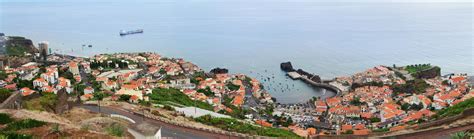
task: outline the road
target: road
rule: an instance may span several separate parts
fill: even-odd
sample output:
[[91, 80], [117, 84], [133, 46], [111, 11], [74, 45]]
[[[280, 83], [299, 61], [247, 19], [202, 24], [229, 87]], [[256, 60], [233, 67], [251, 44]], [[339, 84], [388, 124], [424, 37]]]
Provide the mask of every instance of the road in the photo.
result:
[[438, 128], [430, 130], [410, 133], [399, 135], [388, 136], [384, 136], [381, 138], [386, 138], [384, 137], [391, 138], [410, 138], [408, 139], [415, 138], [425, 138], [440, 139], [449, 138], [451, 134], [462, 131], [470, 130], [474, 130], [474, 124], [469, 124], [465, 125], [452, 128], [445, 129], [443, 128]]
[[[257, 101], [259, 100], [253, 96], [253, 94], [251, 85], [245, 82], [243, 84], [245, 88], [245, 96], [243, 108], [248, 108], [246, 109], [255, 108], [255, 110], [257, 110], [259, 106], [259, 105]], [[253, 118], [257, 119], [261, 119], [260, 114], [259, 116], [258, 111], [251, 110], [250, 113], [252, 114]]]
[[[101, 109], [100, 113], [107, 114], [116, 114], [125, 116], [130, 118], [137, 122], [137, 124], [144, 122], [158, 127], [162, 127], [162, 136], [165, 137], [170, 137], [182, 139], [228, 139], [233, 138], [231, 139], [236, 139], [239, 137], [231, 137], [224, 135], [215, 134], [203, 131], [192, 129], [182, 127], [166, 123], [152, 119], [147, 118], [143, 118], [143, 117], [138, 115], [132, 114], [123, 110], [118, 109], [110, 107], [101, 107]], [[94, 112], [99, 112], [98, 106], [86, 105], [82, 105], [78, 107], [87, 109]]]

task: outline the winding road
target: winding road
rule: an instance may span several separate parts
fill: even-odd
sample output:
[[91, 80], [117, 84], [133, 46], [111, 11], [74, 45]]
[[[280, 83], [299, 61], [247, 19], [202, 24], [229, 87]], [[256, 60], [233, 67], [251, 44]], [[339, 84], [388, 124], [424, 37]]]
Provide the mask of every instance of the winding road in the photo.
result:
[[[125, 116], [132, 119], [137, 122], [137, 124], [144, 122], [158, 127], [162, 127], [162, 136], [165, 137], [169, 137], [183, 139], [236, 139], [240, 137], [235, 137], [219, 134], [209, 133], [209, 132], [193, 129], [178, 126], [166, 123], [156, 120], [148, 118], [145, 118], [139, 115], [136, 115], [123, 110], [111, 107], [101, 107], [100, 109], [100, 113], [107, 114], [116, 114], [120, 115]], [[90, 105], [82, 105], [77, 107], [83, 108], [89, 110], [93, 112], [99, 112], [98, 106]]]

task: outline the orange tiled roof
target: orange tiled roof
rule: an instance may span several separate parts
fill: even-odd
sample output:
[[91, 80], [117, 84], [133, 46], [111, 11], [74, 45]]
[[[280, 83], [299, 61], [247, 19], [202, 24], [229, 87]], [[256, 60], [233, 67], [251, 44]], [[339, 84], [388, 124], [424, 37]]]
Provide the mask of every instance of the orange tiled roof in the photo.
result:
[[345, 131], [350, 130], [352, 130], [352, 125], [342, 125], [341, 130]]
[[272, 127], [272, 124], [262, 120], [256, 120], [256, 124], [261, 125], [265, 127]]
[[397, 131], [405, 129], [405, 126], [397, 126], [390, 128], [390, 131]]
[[369, 134], [369, 130], [367, 129], [364, 129], [360, 130], [355, 130], [353, 131], [354, 135], [368, 135]]
[[359, 124], [355, 125], [354, 129], [365, 129], [365, 125], [363, 124]]

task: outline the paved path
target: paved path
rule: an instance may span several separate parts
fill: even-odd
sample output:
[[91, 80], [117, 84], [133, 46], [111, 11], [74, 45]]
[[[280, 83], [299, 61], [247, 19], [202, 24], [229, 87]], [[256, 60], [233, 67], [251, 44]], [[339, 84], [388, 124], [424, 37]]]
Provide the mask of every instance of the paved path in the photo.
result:
[[[166, 123], [152, 119], [146, 118], [141, 117], [143, 116], [136, 115], [116, 108], [108, 107], [101, 107], [101, 111], [100, 112], [106, 114], [117, 114], [125, 116], [130, 118], [137, 122], [137, 124], [144, 122], [151, 124], [155, 126], [162, 127], [162, 136], [165, 137], [170, 137], [182, 139], [226, 139], [231, 138], [235, 139], [239, 137], [231, 137], [224, 135], [220, 135], [198, 130], [186, 128]], [[79, 107], [87, 109], [94, 112], [99, 112], [98, 108], [98, 106], [86, 105], [81, 105], [83, 106], [79, 106]]]

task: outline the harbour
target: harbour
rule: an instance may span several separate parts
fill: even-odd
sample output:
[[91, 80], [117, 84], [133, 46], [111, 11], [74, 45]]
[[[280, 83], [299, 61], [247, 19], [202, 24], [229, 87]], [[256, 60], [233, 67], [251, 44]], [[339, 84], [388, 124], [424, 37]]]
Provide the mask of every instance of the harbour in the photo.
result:
[[[416, 63], [429, 63], [443, 67], [443, 73], [466, 73], [473, 74], [471, 30], [472, 5], [463, 3], [445, 3], [441, 4], [431, 3], [371, 3], [367, 4], [347, 3], [294, 2], [290, 3], [278, 0], [270, 3], [256, 1], [206, 2], [196, 2], [191, 5], [187, 2], [150, 2], [146, 5], [140, 4], [140, 0], [136, 2], [120, 2], [111, 4], [98, 2], [54, 2], [46, 0], [47, 3], [34, 3], [2, 2], [2, 19], [10, 19], [1, 22], [0, 30], [6, 34], [24, 36], [39, 41], [46, 40], [50, 41], [50, 46], [55, 52], [78, 56], [90, 56], [103, 53], [138, 52], [154, 51], [167, 56], [183, 58], [194, 62], [207, 71], [215, 67], [225, 67], [232, 73], [241, 73], [260, 79], [264, 87], [281, 103], [296, 103], [303, 102], [314, 96], [324, 96], [324, 89], [311, 87], [306, 83], [298, 81], [294, 82], [278, 68], [278, 63], [289, 60], [302, 69], [316, 73], [324, 79], [349, 75], [380, 64], [406, 65]], [[120, 29], [132, 29], [136, 27], [146, 29], [147, 33], [122, 37], [118, 34]], [[94, 12], [98, 17], [89, 16], [95, 9], [103, 9], [103, 12]], [[50, 13], [56, 13], [50, 18], [41, 18]], [[175, 11], [171, 8], [181, 7], [186, 10]], [[72, 14], [71, 9], [75, 12], [86, 12], [86, 14]], [[113, 7], [128, 7], [129, 10], [117, 9]], [[401, 9], [404, 13], [397, 13], [392, 12]], [[26, 15], [30, 18], [14, 18]], [[276, 22], [268, 22], [269, 19], [276, 19]], [[31, 9], [31, 13], [21, 9]], [[372, 19], [384, 19], [376, 22]], [[82, 51], [82, 44], [87, 44]], [[59, 22], [53, 19], [64, 19]], [[447, 27], [450, 30], [439, 30]], [[213, 12], [209, 10], [217, 10], [221, 12]], [[94, 47], [88, 48], [89, 43]], [[152, 13], [146, 15], [140, 13]]]

